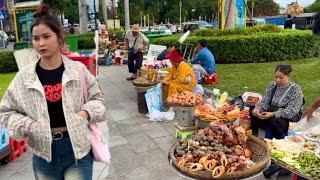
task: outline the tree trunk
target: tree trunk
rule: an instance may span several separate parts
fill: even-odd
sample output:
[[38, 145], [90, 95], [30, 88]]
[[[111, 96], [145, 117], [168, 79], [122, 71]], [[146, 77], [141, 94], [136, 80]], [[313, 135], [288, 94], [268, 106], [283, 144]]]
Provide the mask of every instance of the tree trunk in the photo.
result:
[[225, 29], [234, 29], [236, 10], [235, 7], [235, 0], [226, 0], [226, 10], [227, 14], [226, 19]]
[[129, 0], [124, 0], [125, 14], [125, 29], [126, 31], [130, 29], [130, 25], [129, 12]]
[[107, 11], [106, 0], [102, 0], [102, 4], [103, 16], [106, 27], [106, 29], [108, 29], [108, 25], [107, 18], [108, 20], [107, 15]]
[[79, 16], [80, 34], [86, 33], [88, 30], [87, 26], [88, 22], [87, 15], [86, 0], [78, 0], [79, 8]]

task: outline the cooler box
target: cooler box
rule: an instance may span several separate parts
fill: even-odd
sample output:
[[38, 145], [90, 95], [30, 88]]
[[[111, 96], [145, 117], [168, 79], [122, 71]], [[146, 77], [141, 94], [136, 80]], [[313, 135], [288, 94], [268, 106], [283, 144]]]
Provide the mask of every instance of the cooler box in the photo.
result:
[[9, 145], [9, 141], [8, 132], [5, 126], [1, 124], [0, 125], [0, 158], [1, 164], [5, 164], [9, 162], [9, 157], [11, 153], [11, 150]]

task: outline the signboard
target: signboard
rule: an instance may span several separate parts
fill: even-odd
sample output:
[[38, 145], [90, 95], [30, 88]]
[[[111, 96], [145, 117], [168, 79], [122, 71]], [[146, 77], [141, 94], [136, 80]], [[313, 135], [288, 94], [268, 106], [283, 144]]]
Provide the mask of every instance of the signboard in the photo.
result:
[[17, 33], [18, 37], [17, 40], [20, 41], [31, 41], [31, 34], [30, 29], [33, 21], [33, 17], [35, 10], [36, 9], [23, 9], [21, 10], [17, 10], [15, 11], [16, 15], [15, 17], [17, 29]]
[[246, 26], [246, 10], [245, 1], [247, 0], [236, 0], [236, 19], [235, 28], [242, 29], [244, 29]]

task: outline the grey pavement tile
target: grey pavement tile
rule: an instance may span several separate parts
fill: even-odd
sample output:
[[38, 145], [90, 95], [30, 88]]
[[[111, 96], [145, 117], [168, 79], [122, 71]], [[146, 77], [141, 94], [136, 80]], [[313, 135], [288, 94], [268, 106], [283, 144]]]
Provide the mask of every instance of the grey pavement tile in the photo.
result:
[[123, 145], [128, 143], [126, 139], [122, 136], [116, 136], [110, 135], [109, 140], [109, 147], [111, 147]]
[[164, 126], [164, 130], [165, 128], [171, 135], [175, 137], [175, 134], [176, 130], [174, 124], [176, 121], [172, 120], [174, 121], [164, 122], [159, 123], [163, 128]]
[[106, 106], [107, 111], [111, 111], [115, 110], [122, 109], [122, 105], [121, 107], [118, 103], [107, 103]]
[[169, 135], [168, 131], [166, 131], [161, 125], [160, 126], [158, 122], [154, 122], [152, 123], [140, 124], [140, 125], [147, 134], [152, 138], [162, 137], [167, 136]]
[[137, 124], [142, 124], [151, 123], [153, 122], [149, 121], [147, 117], [145, 116], [147, 115], [142, 114], [138, 114], [140, 115], [136, 115], [134, 116], [134, 120], [135, 120]]
[[122, 135], [117, 125], [116, 124], [112, 124], [112, 126], [108, 126], [109, 130], [109, 135], [112, 136], [122, 136]]
[[143, 153], [154, 150], [158, 149], [158, 147], [151, 138], [146, 135], [148, 134], [142, 133], [135, 133], [137, 134], [132, 134], [126, 138], [132, 148], [133, 148], [134, 152], [139, 153]]
[[125, 110], [121, 108], [121, 109], [110, 110], [109, 112], [111, 116], [114, 121], [119, 121], [127, 119], [131, 118], [130, 117], [130, 116]]
[[119, 162], [120, 164], [125, 162], [132, 158], [132, 157], [136, 156], [135, 152], [133, 150], [130, 145], [127, 144], [118, 146], [110, 147], [111, 159], [111, 164], [112, 170], [109, 171], [116, 170], [119, 168], [121, 168], [121, 166], [117, 167], [115, 163], [117, 163]]
[[131, 100], [133, 99], [129, 99], [131, 98], [127, 96], [122, 94], [122, 96], [116, 96], [115, 98], [119, 103], [128, 102], [128, 103], [133, 101]]
[[165, 137], [155, 138], [154, 140], [156, 143], [160, 148], [162, 152], [166, 154], [166, 152], [167, 154], [169, 150], [177, 141], [177, 139], [175, 137], [171, 136], [167, 136]]
[[[9, 179], [6, 180], [34, 180], [35, 178], [33, 173], [31, 174], [29, 174], [17, 172], [17, 173], [14, 174], [7, 178]], [[2, 176], [1, 177], [2, 179]]]
[[94, 162], [93, 167], [94, 171], [93, 172], [93, 177], [92, 179], [96, 180], [101, 179], [105, 179], [102, 177], [107, 177], [109, 172], [109, 167], [110, 165], [108, 164], [96, 162]]
[[119, 124], [118, 126], [121, 132], [124, 136], [126, 136], [136, 133], [141, 132], [141, 127], [138, 125], [127, 125]]

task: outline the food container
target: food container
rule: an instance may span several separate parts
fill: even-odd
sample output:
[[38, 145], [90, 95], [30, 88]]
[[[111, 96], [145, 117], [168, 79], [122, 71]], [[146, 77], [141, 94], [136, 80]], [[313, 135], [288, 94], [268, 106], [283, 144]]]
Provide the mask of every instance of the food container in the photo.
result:
[[310, 141], [307, 141], [301, 144], [302, 147], [302, 150], [310, 152], [316, 153], [316, 152], [319, 148], [320, 147], [318, 143]]
[[320, 142], [320, 133], [314, 132], [309, 132], [305, 134], [304, 133], [304, 138], [307, 140], [316, 142]]
[[300, 144], [305, 142], [305, 141], [302, 137], [298, 136], [286, 136], [285, 139], [286, 141]]

